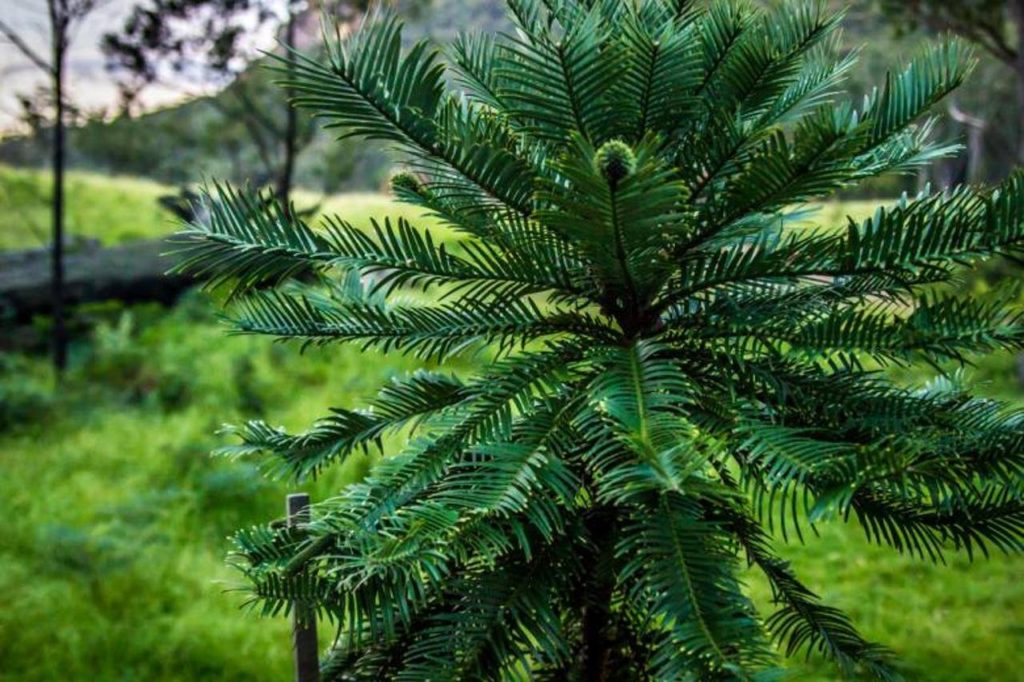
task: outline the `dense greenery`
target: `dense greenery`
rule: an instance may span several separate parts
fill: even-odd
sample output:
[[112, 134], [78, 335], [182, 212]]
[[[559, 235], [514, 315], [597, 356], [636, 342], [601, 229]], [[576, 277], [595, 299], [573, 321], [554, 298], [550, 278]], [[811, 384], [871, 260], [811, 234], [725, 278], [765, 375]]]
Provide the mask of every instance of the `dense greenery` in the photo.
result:
[[[71, 369], [57, 393], [47, 359], [0, 353], [0, 493], [9, 509], [0, 522], [0, 598], [6, 606], [0, 612], [0, 678], [28, 682], [78, 678], [115, 682], [129, 675], [144, 680], [284, 680], [291, 672], [288, 624], [239, 615], [234, 576], [222, 563], [225, 533], [280, 513], [288, 485], [266, 481], [251, 463], [210, 460], [205, 454], [220, 441], [213, 432], [222, 421], [272, 415], [274, 422], [296, 429], [329, 405], [355, 406], [381, 383], [416, 366], [407, 359], [360, 355], [357, 348], [323, 348], [298, 357], [288, 348], [240, 336], [225, 341], [206, 298], [190, 298], [170, 311], [144, 306], [121, 312], [98, 307], [88, 314], [97, 330], [73, 344]], [[900, 653], [910, 679], [968, 682], [1015, 679], [1024, 661], [1018, 644], [1024, 594], [1019, 557], [974, 564], [951, 555], [949, 565], [931, 565], [869, 545], [856, 527], [829, 523], [814, 542], [779, 546], [799, 574], [831, 604], [842, 607], [870, 638], [886, 642]], [[125, 179], [80, 175], [71, 204], [114, 208], [135, 194]], [[1012, 356], [987, 357], [972, 376], [989, 394], [1015, 397]], [[334, 197], [326, 204], [361, 225], [369, 223], [365, 211], [397, 213], [401, 208], [379, 197]], [[306, 489], [319, 499], [360, 476], [370, 460], [359, 456]], [[786, 662], [798, 679], [825, 682], [836, 677], [828, 664], [800, 656]], [[110, 244], [131, 235], [132, 215], [114, 213], [91, 234]], [[755, 603], [770, 609], [770, 588], [754, 571], [747, 574]], [[819, 217], [838, 225], [846, 213], [863, 214], [862, 205], [836, 204]], [[28, 194], [28, 205], [6, 202], [4, 215], [34, 210]], [[32, 179], [32, 173], [10, 172], [2, 178]], [[905, 380], [924, 382], [920, 369]], [[203, 357], [203, 372], [195, 371], [196, 357]]]
[[[402, 453], [389, 454], [365, 481], [318, 505], [311, 523], [295, 530], [274, 524], [237, 533], [238, 560], [260, 611], [275, 615], [297, 603], [336, 623], [338, 636], [322, 666], [330, 678], [734, 679], [760, 675], [775, 666], [772, 638], [788, 653], [809, 650], [885, 679], [896, 677], [888, 650], [863, 638], [842, 612], [824, 603], [774, 550], [773, 531], [792, 539], [833, 520], [860, 522], [870, 541], [927, 560], [1024, 548], [1024, 507], [1018, 498], [1023, 412], [970, 394], [950, 375], [917, 392], [898, 387], [872, 367], [964, 360], [974, 354], [1024, 345], [1024, 328], [1005, 298], [969, 299], [942, 292], [966, 265], [1024, 245], [1024, 178], [1015, 176], [995, 191], [966, 188], [904, 201], [858, 224], [808, 226], [800, 207], [871, 177], [915, 169], [954, 150], [931, 140], [931, 124], [917, 120], [963, 80], [970, 62], [956, 42], [929, 49], [887, 80], [859, 109], [831, 97], [853, 60], [833, 55], [839, 17], [811, 4], [763, 14], [741, 3], [510, 1], [515, 36], [462, 38], [448, 59], [458, 91], [450, 91], [438, 54], [422, 43], [403, 53], [399, 22], [385, 13], [329, 51], [329, 62], [302, 61], [292, 82], [298, 101], [351, 136], [386, 141], [407, 154], [411, 171], [395, 178], [397, 196], [466, 236], [451, 248], [407, 221], [377, 223], [369, 234], [335, 218], [316, 231], [255, 195], [219, 187], [210, 197], [211, 219], [185, 233], [188, 268], [232, 289], [236, 331], [299, 340], [306, 347], [346, 342], [445, 363], [475, 352], [490, 358], [476, 373], [418, 372], [385, 385], [368, 410], [340, 409], [297, 436], [255, 420], [237, 428], [233, 456], [265, 454], [272, 471], [303, 480], [409, 426], [416, 433]], [[763, 620], [743, 587], [743, 559], [769, 582], [777, 609]]]
[[[0, 354], [0, 491], [9, 511], [0, 520], [0, 600], [0, 679], [22, 682], [88, 679], [100, 682], [190, 680], [280, 681], [292, 674], [288, 624], [238, 612], [245, 595], [234, 591], [236, 576], [222, 564], [226, 533], [281, 513], [287, 485], [266, 481], [253, 464], [208, 458], [207, 453], [221, 441], [213, 433], [222, 420], [271, 415], [276, 423], [297, 428], [328, 405], [355, 406], [380, 383], [414, 368], [409, 360], [361, 355], [355, 347], [312, 350], [303, 356], [253, 337], [224, 340], [208, 299], [196, 297], [169, 312], [148, 306], [104, 316], [94, 335], [73, 346], [71, 368], [60, 392], [55, 394], [48, 360]], [[833, 603], [846, 609], [867, 634], [900, 650], [912, 679], [962, 682], [1014, 680], [1024, 660], [1019, 641], [1024, 591], [1018, 557], [976, 564], [952, 556], [948, 567], [924, 563], [868, 545], [856, 528], [832, 524], [812, 543], [781, 547], [803, 577]], [[319, 499], [361, 474], [370, 461], [360, 455], [307, 489]], [[787, 663], [800, 681], [828, 682], [836, 678], [829, 666], [797, 657]], [[994, 358], [986, 365], [986, 377], [1007, 376], [1011, 358]], [[750, 573], [754, 601], [769, 607], [770, 589]], [[202, 356], [204, 371], [196, 372], [194, 358]], [[997, 388], [1012, 394], [1014, 385], [1003, 382]]]
[[[58, 392], [47, 360], [0, 353], [0, 489], [7, 512], [0, 521], [0, 599], [0, 679], [24, 681], [75, 680], [286, 680], [291, 664], [288, 627], [241, 617], [232, 574], [223, 565], [226, 533], [280, 512], [287, 487], [267, 481], [255, 466], [212, 459], [207, 454], [219, 442], [214, 433], [222, 420], [272, 412], [282, 424], [299, 426], [309, 412], [339, 401], [339, 394], [362, 394], [393, 375], [415, 369], [415, 361], [384, 363], [351, 351], [301, 358], [242, 338], [226, 345], [207, 298], [191, 297], [170, 312], [150, 305], [123, 312], [94, 309], [95, 333], [72, 346], [71, 366]], [[356, 458], [309, 490], [320, 496], [362, 476], [372, 459]], [[203, 372], [194, 362], [203, 356]]]

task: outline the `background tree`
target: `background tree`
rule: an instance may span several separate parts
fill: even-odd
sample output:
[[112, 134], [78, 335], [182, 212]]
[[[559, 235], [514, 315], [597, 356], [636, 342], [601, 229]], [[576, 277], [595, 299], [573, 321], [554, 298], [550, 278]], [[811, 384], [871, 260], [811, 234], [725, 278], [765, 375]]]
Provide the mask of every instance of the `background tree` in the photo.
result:
[[[49, 35], [49, 55], [44, 55], [31, 46], [33, 42], [0, 18], [0, 34], [8, 40], [31, 62], [46, 73], [49, 81], [49, 97], [52, 104], [52, 139], [51, 158], [53, 185], [51, 201], [52, 226], [51, 267], [53, 331], [52, 338], [54, 365], [60, 373], [66, 368], [68, 339], [64, 299], [64, 186], [66, 153], [65, 144], [66, 108], [65, 75], [66, 59], [74, 29], [98, 4], [98, 0], [46, 0]], [[26, 111], [39, 115], [39, 109], [26, 107]]]
[[[989, 73], [980, 99], [974, 102], [974, 109], [967, 111], [952, 99], [947, 106], [951, 118], [962, 124], [966, 131], [968, 161], [965, 175], [968, 181], [977, 182], [983, 174], [982, 159], [987, 135], [999, 138], [994, 142], [1016, 150], [1011, 167], [1024, 163], [1024, 49], [1024, 0], [965, 0], [961, 2], [942, 2], [938, 0], [879, 0], [882, 9], [903, 33], [922, 28], [931, 33], [955, 33], [972, 42], [1005, 68], [1013, 80], [1017, 106], [1007, 107], [997, 91], [1002, 74]], [[1019, 279], [1019, 263], [998, 258], [984, 269], [983, 276], [993, 282], [1008, 278]], [[1024, 355], [1019, 355], [1017, 366], [1018, 383], [1024, 387]]]
[[934, 32], [954, 32], [977, 45], [1009, 68], [1016, 81], [1017, 105], [1017, 161], [1024, 164], [1024, 49], [1024, 0], [960, 0], [953, 2], [938, 0], [879, 0], [882, 9], [904, 29], [924, 28]]
[[[292, 67], [297, 101], [357, 138], [384, 140], [404, 153], [413, 171], [394, 178], [395, 194], [463, 236], [452, 244], [405, 220], [377, 222], [368, 234], [335, 217], [316, 231], [261, 196], [220, 186], [210, 198], [211, 219], [183, 234], [187, 268], [232, 287], [234, 330], [320, 346], [353, 343], [456, 367], [465, 354], [486, 353], [492, 360], [474, 373], [421, 371], [387, 384], [365, 410], [337, 409], [306, 433], [290, 434], [259, 421], [243, 425], [228, 455], [261, 456], [281, 475], [307, 478], [398, 431], [416, 428], [405, 449], [383, 459], [365, 481], [316, 506], [312, 521], [295, 529], [273, 524], [237, 533], [237, 558], [262, 613], [315, 610], [340, 628], [323, 668], [329, 679], [749, 679], [773, 665], [772, 637], [789, 653], [808, 648], [887, 680], [895, 677], [886, 649], [866, 641], [840, 611], [822, 603], [772, 547], [820, 523], [857, 520], [872, 541], [926, 559], [1023, 549], [1024, 411], [971, 396], [950, 372], [921, 391], [902, 388], [874, 369], [921, 360], [946, 368], [980, 352], [1024, 346], [1024, 319], [1004, 298], [959, 297], [949, 289], [967, 263], [1024, 249], [1024, 177], [1015, 175], [993, 191], [968, 187], [902, 201], [859, 224], [810, 226], [803, 207], [879, 174], [913, 171], [955, 149], [932, 141], [926, 113], [962, 82], [971, 62], [957, 41], [927, 49], [886, 81], [859, 109], [832, 96], [854, 62], [835, 50], [839, 17], [809, 3], [763, 14], [742, 3], [509, 1], [515, 35], [463, 37], [443, 57], [425, 42], [403, 51], [399, 21], [386, 13], [329, 49], [325, 60], [303, 59]], [[763, 621], [741, 587], [742, 558], [764, 572], [779, 610]]]
[[[309, 121], [300, 122], [294, 109], [272, 91], [267, 73], [255, 66], [262, 57], [255, 35], [277, 36], [287, 44], [309, 47], [309, 36], [317, 34], [316, 22], [320, 12], [327, 12], [340, 22], [350, 23], [364, 11], [368, 0], [345, 0], [316, 3], [304, 3], [273, 0], [159, 0], [134, 7], [121, 31], [105, 35], [103, 49], [110, 59], [112, 68], [121, 75], [126, 100], [132, 101], [146, 86], [175, 74], [214, 86], [225, 87], [224, 96], [206, 98], [206, 102], [218, 109], [226, 121], [241, 122], [263, 168], [257, 184], [272, 184], [278, 197], [287, 205], [292, 189], [296, 155], [312, 138], [315, 129]], [[289, 64], [293, 58], [285, 52]]]
[[229, 96], [206, 99], [228, 120], [241, 122], [263, 166], [260, 181], [273, 184], [279, 197], [288, 199], [298, 132], [292, 109], [279, 101], [265, 101], [257, 94], [265, 89], [265, 81], [258, 72], [247, 72], [248, 67], [259, 55], [258, 35], [263, 34], [265, 40], [277, 33], [283, 22], [285, 35], [293, 35], [297, 7], [294, 3], [257, 0], [159, 0], [134, 7], [121, 31], [103, 36], [103, 50], [111, 61], [111, 68], [122, 75], [121, 85], [125, 101], [132, 102], [148, 85], [176, 74], [210, 87], [230, 87]]

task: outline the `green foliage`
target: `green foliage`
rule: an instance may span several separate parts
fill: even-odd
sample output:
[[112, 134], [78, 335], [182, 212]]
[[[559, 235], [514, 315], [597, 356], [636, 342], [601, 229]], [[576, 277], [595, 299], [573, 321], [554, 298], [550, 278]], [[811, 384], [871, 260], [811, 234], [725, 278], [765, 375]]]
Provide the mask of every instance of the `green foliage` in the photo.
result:
[[[839, 18], [813, 3], [765, 14], [740, 2], [606, 2], [509, 0], [516, 35], [458, 40], [447, 60], [423, 42], [403, 51], [400, 23], [385, 12], [328, 49], [326, 64], [302, 57], [291, 83], [296, 99], [346, 136], [383, 141], [403, 153], [415, 173], [394, 184], [397, 196], [465, 237], [452, 245], [410, 220], [374, 222], [369, 234], [333, 217], [318, 230], [250, 193], [221, 188], [209, 196], [210, 219], [182, 233], [185, 267], [231, 287], [234, 331], [298, 341], [303, 348], [345, 343], [446, 365], [482, 352], [490, 361], [472, 373], [416, 373], [385, 386], [366, 410], [339, 409], [298, 435], [256, 420], [235, 429], [242, 441], [226, 454], [257, 457], [283, 476], [314, 477], [393, 433], [413, 433], [406, 447], [381, 460], [369, 477], [316, 506], [311, 522], [295, 530], [274, 524], [238, 532], [236, 563], [248, 579], [252, 609], [273, 616], [299, 605], [338, 626], [323, 669], [333, 679], [761, 679], [774, 674], [774, 640], [787, 652], [818, 651], [849, 673], [862, 670], [882, 679], [897, 679], [889, 650], [864, 638], [845, 614], [822, 601], [775, 551], [773, 530], [790, 539], [832, 521], [857, 521], [870, 542], [927, 560], [1024, 550], [1024, 501], [1019, 498], [1024, 411], [972, 395], [946, 377], [918, 391], [900, 387], [873, 368], [966, 361], [978, 353], [1024, 347], [1020, 316], [1005, 299], [959, 299], [945, 292], [966, 266], [998, 254], [1019, 255], [1024, 245], [1024, 175], [991, 190], [963, 188], [904, 200], [860, 222], [807, 228], [804, 207], [871, 178], [916, 169], [955, 150], [931, 140], [932, 122], [919, 119], [965, 78], [971, 60], [956, 41], [931, 48], [897, 71], [859, 108], [831, 96], [852, 61], [834, 55]], [[744, 586], [744, 558], [769, 582], [776, 611], [763, 619]]]
[[55, 406], [51, 389], [45, 377], [39, 376], [29, 364], [14, 356], [0, 355], [0, 432], [14, 429], [22, 425], [45, 421], [51, 416]]
[[[374, 395], [380, 383], [415, 370], [408, 358], [363, 356], [353, 347], [330, 348], [297, 357], [287, 347], [263, 344], [253, 337], [224, 340], [207, 301], [188, 299], [170, 311], [157, 306], [135, 306], [122, 322], [120, 311], [97, 308], [89, 313], [103, 331], [78, 342], [71, 369], [58, 393], [46, 358], [0, 354], [0, 411], [14, 416], [0, 435], [0, 493], [9, 505], [0, 532], [5, 539], [0, 551], [0, 653], [4, 676], [24, 681], [62, 679], [123, 680], [126, 674], [145, 680], [282, 679], [292, 670], [287, 624], [240, 615], [234, 577], [221, 563], [225, 534], [279, 513], [286, 485], [267, 481], [254, 463], [209, 460], [205, 453], [223, 441], [211, 434], [220, 421], [267, 417], [296, 429], [328, 405], [357, 406], [361, 396]], [[857, 525], [821, 524], [814, 543], [778, 547], [798, 575], [830, 604], [841, 607], [869, 639], [884, 641], [900, 651], [911, 679], [973, 682], [1014, 679], [1022, 663], [1015, 636], [1023, 602], [1019, 557], [970, 564], [965, 557], [947, 556], [949, 566], [925, 564], [866, 544]], [[417, 212], [372, 195], [343, 195], [326, 202], [359, 226], [371, 227], [367, 215], [387, 213], [418, 223]], [[1018, 399], [1012, 354], [987, 356], [972, 373], [989, 393]], [[357, 454], [340, 470], [331, 467], [310, 489], [317, 498], [328, 496], [346, 481], [360, 480], [372, 459]], [[133, 184], [122, 178], [87, 176], [91, 201], [102, 207]], [[834, 680], [834, 670], [820, 658], [805, 662], [798, 651], [786, 664], [800, 680]], [[813, 216], [817, 223], [842, 225], [845, 215], [871, 216], [866, 203], [831, 203]], [[743, 572], [756, 606], [771, 611], [771, 589], [756, 569]], [[102, 240], [131, 231], [131, 216], [115, 213], [94, 235]], [[163, 383], [189, 387], [182, 402], [160, 400]], [[902, 370], [908, 382], [921, 382], [920, 368]], [[384, 446], [399, 448], [401, 435]]]
[[[0, 491], [9, 512], [0, 521], [0, 594], [6, 606], [0, 614], [0, 678], [22, 680], [84, 679], [109, 680], [272, 680], [287, 677], [291, 666], [287, 624], [269, 628], [254, 618], [240, 617], [232, 573], [223, 565], [224, 536], [235, 528], [248, 526], [279, 512], [288, 486], [270, 482], [254, 464], [212, 459], [206, 455], [221, 441], [213, 434], [221, 420], [252, 416], [252, 403], [257, 400], [283, 424], [298, 427], [308, 413], [338, 402], [340, 395], [361, 393], [419, 366], [410, 360], [385, 363], [352, 349], [331, 355], [311, 353], [299, 358], [243, 337], [226, 344], [205, 296], [186, 299], [170, 312], [155, 306], [133, 307], [122, 324], [116, 317], [91, 340], [80, 342], [58, 391], [47, 359], [0, 353], [0, 416], [18, 421], [0, 425]], [[363, 476], [372, 458], [356, 457], [306, 489], [319, 497]], [[162, 398], [164, 383], [189, 388], [173, 405]], [[203, 355], [201, 372], [194, 360]]]
[[[331, 348], [296, 357], [286, 348], [239, 336], [224, 342], [207, 300], [199, 298], [167, 312], [140, 306], [132, 309], [131, 339], [150, 359], [146, 372], [202, 384], [191, 389], [189, 403], [169, 410], [152, 396], [115, 385], [87, 365], [112, 362], [104, 356], [113, 345], [81, 344], [58, 395], [47, 357], [0, 355], [0, 410], [26, 405], [7, 396], [29, 390], [38, 409], [20, 410], [16, 424], [0, 432], [0, 494], [9, 507], [0, 521], [0, 549], [0, 657], [4, 677], [29, 682], [68, 678], [115, 682], [130, 676], [147, 680], [280, 680], [291, 674], [288, 622], [262, 620], [239, 612], [235, 577], [222, 562], [225, 534], [280, 513], [286, 486], [263, 478], [254, 463], [209, 459], [208, 450], [225, 442], [211, 434], [220, 420], [252, 418], [254, 400], [277, 423], [296, 428], [331, 403], [352, 407], [379, 385], [413, 370], [408, 360], [361, 355], [356, 348]], [[779, 547], [792, 569], [833, 605], [842, 607], [871, 639], [881, 639], [904, 653], [909, 679], [966, 682], [1013, 679], [1023, 662], [1016, 637], [1024, 596], [1020, 556], [973, 564], [952, 555], [948, 565], [931, 565], [866, 544], [856, 526], [820, 525], [821, 537], [808, 544]], [[360, 454], [307, 487], [316, 497], [328, 496], [346, 481], [360, 480], [369, 460]], [[1013, 357], [987, 358], [978, 371], [999, 381], [989, 389], [1013, 395]], [[798, 680], [834, 681], [834, 671], [820, 659], [806, 661], [798, 653], [787, 664]], [[771, 609], [771, 590], [755, 569], [743, 573], [757, 606]], [[196, 372], [194, 358], [203, 356], [203, 372]]]

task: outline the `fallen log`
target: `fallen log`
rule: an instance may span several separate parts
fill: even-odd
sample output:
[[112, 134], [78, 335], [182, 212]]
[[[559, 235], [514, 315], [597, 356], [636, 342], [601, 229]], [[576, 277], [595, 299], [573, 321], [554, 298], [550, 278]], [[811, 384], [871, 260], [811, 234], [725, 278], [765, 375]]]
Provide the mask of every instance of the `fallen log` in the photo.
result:
[[[65, 300], [68, 305], [114, 300], [130, 303], [153, 301], [168, 304], [173, 303], [181, 293], [195, 282], [188, 276], [166, 274], [174, 262], [174, 257], [165, 255], [175, 249], [175, 245], [161, 239], [135, 242], [106, 248], [93, 244], [67, 253], [65, 257]], [[48, 250], [36, 250], [0, 253], [0, 320], [23, 322], [38, 314], [46, 314], [51, 310], [50, 265]]]

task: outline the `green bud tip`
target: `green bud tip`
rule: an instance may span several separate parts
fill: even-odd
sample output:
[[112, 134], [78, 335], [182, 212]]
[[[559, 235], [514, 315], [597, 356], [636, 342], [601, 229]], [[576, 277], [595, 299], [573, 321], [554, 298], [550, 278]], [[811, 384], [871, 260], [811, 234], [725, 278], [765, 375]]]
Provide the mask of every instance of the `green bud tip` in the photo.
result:
[[636, 157], [630, 146], [620, 140], [612, 140], [602, 144], [595, 154], [595, 168], [613, 185], [632, 174], [635, 170], [636, 164]]
[[422, 181], [413, 173], [406, 171], [401, 171], [396, 173], [391, 178], [390, 183], [393, 191], [404, 190], [417, 194], [421, 194], [425, 191]]

